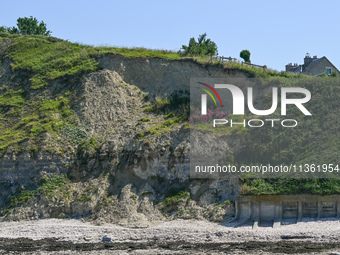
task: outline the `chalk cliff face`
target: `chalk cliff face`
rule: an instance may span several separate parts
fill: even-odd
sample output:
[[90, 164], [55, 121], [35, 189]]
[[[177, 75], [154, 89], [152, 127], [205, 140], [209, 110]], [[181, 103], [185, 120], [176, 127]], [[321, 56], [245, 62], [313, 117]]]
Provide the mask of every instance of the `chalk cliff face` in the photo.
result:
[[[63, 120], [64, 113], [54, 113], [49, 116], [56, 124], [63, 122], [62, 126], [50, 132], [45, 132], [37, 138], [22, 139], [16, 146], [12, 144], [4, 149], [0, 161], [0, 203], [3, 219], [42, 218], [51, 217], [85, 217], [99, 222], [108, 221], [126, 225], [145, 226], [164, 219], [164, 215], [171, 217], [221, 219], [233, 213], [232, 204], [222, 202], [229, 200], [233, 201], [240, 191], [240, 185], [237, 179], [216, 180], [212, 179], [190, 179], [189, 172], [190, 133], [187, 121], [180, 118], [184, 113], [189, 92], [190, 78], [223, 78], [228, 77], [245, 78], [248, 74], [239, 70], [199, 64], [191, 60], [174, 60], [138, 58], [128, 58], [120, 55], [108, 54], [97, 59], [101, 70], [83, 75], [73, 80], [58, 79], [46, 87], [38, 90], [29, 89], [29, 75], [11, 71], [9, 59], [3, 59], [0, 69], [1, 94], [11, 90], [24, 89], [27, 102], [34, 100], [63, 100], [58, 107], [69, 106], [68, 123]], [[22, 108], [18, 116], [7, 116], [13, 123], [28, 114], [31, 109]], [[237, 150], [235, 138], [232, 142], [231, 150]], [[166, 98], [178, 100], [163, 104]], [[2, 107], [2, 111], [5, 116], [9, 109]], [[59, 176], [64, 176], [58, 181], [52, 181]], [[27, 190], [31, 192], [28, 196], [23, 196]], [[64, 100], [68, 96], [69, 101]]]
[[153, 96], [163, 97], [172, 95], [173, 92], [180, 92], [184, 93], [189, 90], [190, 80], [192, 78], [247, 78], [249, 73], [238, 69], [224, 69], [220, 66], [210, 65], [202, 65], [190, 59], [176, 60], [136, 58], [132, 59], [126, 57], [109, 54], [97, 60], [102, 68], [105, 69], [117, 72], [125, 82], [137, 86], [141, 91], [149, 93]]

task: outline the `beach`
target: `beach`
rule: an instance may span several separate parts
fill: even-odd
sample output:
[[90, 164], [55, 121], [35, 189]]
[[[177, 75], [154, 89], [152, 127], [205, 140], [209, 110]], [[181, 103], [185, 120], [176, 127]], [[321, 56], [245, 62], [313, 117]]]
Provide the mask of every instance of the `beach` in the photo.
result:
[[188, 220], [178, 220], [165, 222], [146, 228], [128, 228], [113, 224], [95, 225], [82, 219], [44, 219], [40, 220], [13, 222], [0, 222], [0, 254], [190, 254], [194, 253], [201, 254], [333, 254], [340, 251], [339, 239], [340, 235], [340, 222], [336, 219], [325, 219], [321, 221], [304, 221], [293, 224], [282, 225], [278, 228], [264, 226], [253, 230], [251, 225], [234, 228], [235, 223], [214, 223], [206, 221]]

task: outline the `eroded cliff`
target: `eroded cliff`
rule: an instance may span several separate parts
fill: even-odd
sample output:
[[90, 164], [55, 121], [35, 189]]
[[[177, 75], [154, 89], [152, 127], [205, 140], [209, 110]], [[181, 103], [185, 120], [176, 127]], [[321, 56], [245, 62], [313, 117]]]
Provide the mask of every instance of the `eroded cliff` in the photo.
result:
[[192, 60], [169, 60], [158, 58], [131, 58], [114, 54], [105, 54], [96, 58], [100, 70], [51, 80], [48, 85], [36, 89], [31, 86], [32, 73], [22, 70], [13, 70], [13, 59], [6, 57], [9, 46], [2, 48], [2, 61], [0, 69], [2, 126], [5, 127], [1, 135], [1, 192], [0, 202], [3, 220], [14, 219], [58, 217], [84, 217], [98, 222], [107, 221], [125, 225], [146, 226], [158, 221], [176, 217], [189, 218], [205, 218], [213, 220], [222, 220], [233, 215], [233, 200], [240, 191], [239, 179], [212, 180], [190, 179], [189, 172], [189, 152], [188, 99], [190, 78], [247, 77], [246, 71], [198, 63]]

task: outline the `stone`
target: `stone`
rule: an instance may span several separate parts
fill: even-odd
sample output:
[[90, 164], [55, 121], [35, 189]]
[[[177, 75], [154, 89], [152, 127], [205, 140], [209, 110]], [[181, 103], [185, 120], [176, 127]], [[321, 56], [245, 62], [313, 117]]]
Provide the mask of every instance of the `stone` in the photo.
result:
[[112, 239], [109, 237], [105, 236], [102, 238], [102, 242], [107, 242], [112, 243]]

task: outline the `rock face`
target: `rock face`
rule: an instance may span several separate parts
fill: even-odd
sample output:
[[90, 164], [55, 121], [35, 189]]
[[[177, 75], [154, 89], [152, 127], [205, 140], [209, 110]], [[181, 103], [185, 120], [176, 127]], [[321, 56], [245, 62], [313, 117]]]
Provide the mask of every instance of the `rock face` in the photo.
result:
[[165, 96], [171, 96], [174, 91], [183, 93], [190, 90], [190, 78], [247, 78], [247, 73], [237, 69], [224, 69], [220, 66], [205, 65], [199, 64], [190, 59], [186, 60], [176, 60], [156, 59], [136, 58], [132, 59], [127, 57], [108, 54], [98, 60], [101, 68], [117, 72], [125, 82], [137, 86], [141, 91], [150, 93], [150, 96], [157, 96], [162, 98]]
[[[174, 116], [181, 117], [179, 112], [157, 111], [154, 105], [155, 100], [173, 96], [183, 97], [188, 96], [189, 91], [190, 77], [214, 78], [233, 77], [245, 78], [247, 74], [243, 72], [216, 66], [202, 65], [189, 60], [172, 61], [161, 59], [133, 59], [115, 55], [107, 55], [97, 60], [103, 70], [83, 75], [76, 84], [68, 85], [57, 81], [45, 90], [45, 94], [61, 93], [71, 87], [73, 95], [72, 107], [78, 127], [90, 138], [87, 143], [79, 144], [69, 143], [62, 152], [46, 154], [43, 148], [33, 155], [26, 153], [13, 157], [8, 150], [0, 161], [0, 206], [11, 196], [21, 190], [23, 185], [35, 190], [39, 185], [42, 173], [58, 175], [67, 173], [69, 179], [62, 190], [51, 198], [46, 190], [22, 203], [20, 208], [12, 209], [3, 213], [6, 219], [12, 219], [48, 217], [84, 217], [101, 222], [111, 222], [132, 226], [143, 227], [164, 219], [162, 212], [170, 217], [203, 218], [223, 220], [226, 210], [231, 210], [232, 205], [222, 203], [227, 200], [233, 201], [240, 191], [240, 185], [237, 179], [216, 180], [190, 179], [189, 172], [190, 133], [186, 123], [178, 121]], [[68, 139], [63, 132], [58, 137], [46, 136], [44, 142], [54, 145]], [[4, 73], [3, 82], [10, 86], [10, 75]], [[235, 138], [229, 150], [237, 150]], [[7, 70], [8, 64], [4, 61], [2, 70]], [[163, 204], [165, 198], [170, 198], [168, 205]], [[107, 183], [99, 188], [101, 182]], [[70, 190], [69, 195], [64, 189]]]
[[15, 193], [16, 189], [22, 185], [31, 186], [29, 185], [34, 185], [36, 181], [41, 179], [42, 176], [51, 175], [58, 175], [66, 173], [66, 169], [65, 164], [67, 164], [67, 160], [62, 160], [56, 155], [53, 156], [49, 154], [38, 154], [36, 159], [32, 159], [28, 153], [25, 153], [17, 157], [15, 154], [9, 155], [5, 154], [0, 163], [0, 181], [1, 179], [0, 188], [0, 207], [4, 206], [5, 199], [11, 194]]

